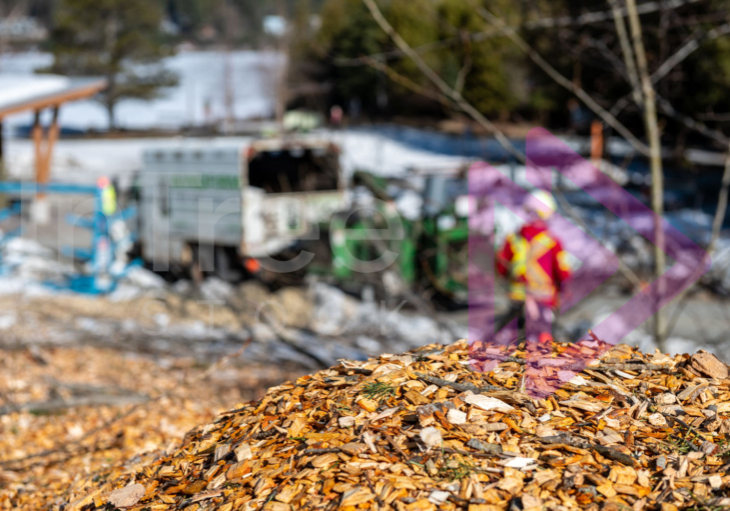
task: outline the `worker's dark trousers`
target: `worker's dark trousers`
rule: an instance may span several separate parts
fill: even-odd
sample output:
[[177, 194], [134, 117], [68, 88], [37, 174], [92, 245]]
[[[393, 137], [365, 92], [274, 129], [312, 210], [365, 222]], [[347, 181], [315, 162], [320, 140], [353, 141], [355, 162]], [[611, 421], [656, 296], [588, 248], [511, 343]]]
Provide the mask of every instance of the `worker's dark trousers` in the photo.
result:
[[495, 318], [495, 331], [497, 332], [501, 330], [516, 318], [518, 321], [518, 330], [522, 336], [523, 335], [525, 326], [525, 304], [523, 301], [511, 300], [507, 311], [501, 315]]
[[[525, 373], [522, 385], [525, 391], [532, 397], [543, 398], [551, 394], [572, 377], [573, 373], [556, 369], [553, 357], [553, 342], [551, 332], [554, 319], [553, 307], [543, 303], [533, 302], [526, 307], [524, 302], [512, 301], [505, 313], [495, 318], [495, 335], [484, 341], [473, 343], [470, 347], [470, 356], [472, 360], [472, 368], [476, 371], [487, 372], [493, 370], [505, 356], [514, 351], [519, 343], [524, 340]], [[504, 328], [516, 319], [517, 330]]]
[[[507, 311], [501, 315], [495, 318], [496, 344], [504, 346], [513, 344], [524, 339], [528, 336], [528, 332], [526, 332], [526, 311], [525, 302], [515, 300], [511, 300]], [[535, 302], [536, 314], [531, 323], [531, 332], [529, 332], [528, 344], [536, 342], [543, 336], [547, 334], [551, 337], [553, 323], [556, 317], [555, 312], [551, 306], [541, 303]], [[510, 334], [505, 331], [502, 336], [499, 332], [516, 319], [517, 321], [517, 331]], [[504, 334], [508, 335], [511, 338], [505, 338]]]
[[[533, 397], [544, 397], [555, 391], [562, 383], [547, 377], [544, 366], [549, 364], [552, 357], [552, 338], [551, 333], [554, 316], [552, 307], [543, 303], [535, 302], [531, 312], [526, 311], [525, 302], [512, 301], [506, 313], [495, 321], [497, 332], [516, 319], [518, 330], [516, 336], [512, 330], [512, 347], [525, 338], [525, 356], [526, 360], [524, 386], [526, 391]], [[530, 317], [529, 323], [525, 320], [528, 313]]]

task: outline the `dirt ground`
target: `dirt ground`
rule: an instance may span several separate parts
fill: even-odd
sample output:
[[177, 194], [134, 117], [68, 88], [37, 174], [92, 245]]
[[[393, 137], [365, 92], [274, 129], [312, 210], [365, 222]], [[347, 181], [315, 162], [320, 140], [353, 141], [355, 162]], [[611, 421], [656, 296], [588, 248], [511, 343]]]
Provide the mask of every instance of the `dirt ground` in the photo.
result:
[[210, 366], [201, 365], [188, 358], [157, 357], [113, 348], [76, 347], [31, 347], [3, 350], [0, 359], [0, 460], [0, 509], [57, 509], [67, 491], [71, 491], [81, 474], [108, 469], [110, 478], [124, 470], [121, 460], [142, 460], [178, 447], [186, 432], [195, 426], [209, 422], [217, 413], [261, 396], [268, 387], [299, 376], [307, 371], [274, 365], [247, 364], [245, 350]]
[[[178, 447], [188, 429], [211, 420], [217, 413], [262, 396], [267, 388], [309, 372], [309, 368], [293, 363], [265, 363], [262, 356], [250, 357], [250, 339], [242, 325], [252, 325], [256, 310], [239, 301], [240, 312], [230, 307], [213, 307], [191, 298], [155, 293], [124, 302], [70, 295], [27, 296], [17, 295], [0, 297], [0, 509], [57, 509], [66, 491], [71, 491], [81, 474], [107, 469], [119, 471], [120, 460], [141, 460]], [[263, 300], [262, 289], [252, 288], [243, 294], [250, 300]], [[295, 310], [290, 296], [281, 300]], [[291, 321], [296, 323], [296, 314], [290, 314]]]

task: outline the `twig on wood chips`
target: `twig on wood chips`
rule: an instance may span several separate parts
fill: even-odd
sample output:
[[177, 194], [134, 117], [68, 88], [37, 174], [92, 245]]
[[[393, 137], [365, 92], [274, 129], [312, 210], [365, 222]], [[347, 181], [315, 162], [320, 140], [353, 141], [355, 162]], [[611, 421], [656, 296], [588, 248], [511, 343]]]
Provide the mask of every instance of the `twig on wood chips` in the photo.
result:
[[339, 453], [344, 452], [339, 448], [308, 448], [310, 449], [305, 449], [300, 453], [303, 455], [316, 455], [330, 453]]
[[416, 372], [415, 374], [424, 381], [442, 387], [446, 386], [458, 391], [461, 392], [471, 391], [477, 393], [506, 390], [505, 388], [496, 386], [488, 385], [484, 387], [478, 387], [475, 385], [468, 383], [464, 384], [453, 382]]
[[609, 447], [593, 444], [583, 440], [574, 437], [568, 434], [564, 433], [554, 436], [538, 437], [537, 440], [543, 443], [552, 444], [564, 444], [583, 449], [591, 449], [597, 452], [602, 456], [611, 460], [616, 461], [628, 466], [635, 466], [635, 460], [630, 456]]

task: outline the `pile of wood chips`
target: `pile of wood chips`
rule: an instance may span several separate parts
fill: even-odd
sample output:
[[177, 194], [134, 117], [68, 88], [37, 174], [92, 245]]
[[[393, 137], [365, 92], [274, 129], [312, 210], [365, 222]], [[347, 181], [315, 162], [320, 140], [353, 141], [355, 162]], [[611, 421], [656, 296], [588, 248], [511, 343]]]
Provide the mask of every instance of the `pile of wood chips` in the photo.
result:
[[[730, 506], [730, 382], [727, 366], [708, 353], [672, 356], [644, 354], [625, 345], [618, 345], [546, 399], [533, 399], [522, 391], [525, 350], [518, 350], [487, 374], [470, 370], [468, 346], [462, 341], [446, 347], [432, 345], [404, 355], [386, 355], [363, 362], [348, 362], [270, 389], [263, 399], [236, 407], [188, 433], [182, 447], [153, 461], [130, 462], [121, 476], [105, 481], [94, 474], [83, 475], [87, 479], [69, 499], [65, 510], [110, 509], [156, 510], [253, 509], [284, 511], [299, 509], [395, 509], [400, 510], [465, 509], [479, 511], [563, 509], [714, 510]], [[569, 345], [555, 343], [554, 355], [569, 349]]]

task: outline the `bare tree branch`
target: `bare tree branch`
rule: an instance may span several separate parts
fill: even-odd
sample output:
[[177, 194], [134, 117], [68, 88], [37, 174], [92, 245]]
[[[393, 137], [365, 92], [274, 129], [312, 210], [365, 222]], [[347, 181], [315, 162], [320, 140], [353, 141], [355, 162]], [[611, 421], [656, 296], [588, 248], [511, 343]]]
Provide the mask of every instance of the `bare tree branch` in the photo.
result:
[[[666, 60], [651, 76], [652, 83], [656, 84], [670, 72], [674, 68], [700, 47], [701, 43], [713, 40], [730, 33], [730, 22], [711, 30], [706, 33], [699, 34], [692, 38], [681, 48]], [[609, 112], [616, 117], [629, 103], [628, 97], [633, 93], [630, 93], [618, 100]], [[639, 104], [634, 98], [634, 103]]]
[[[523, 24], [524, 28], [530, 29], [573, 26], [578, 26], [601, 22], [610, 20], [614, 15], [613, 9], [608, 11], [603, 11], [583, 14], [574, 18], [568, 16], [556, 18], [547, 18]], [[699, 2], [701, 0], [670, 0], [668, 1], [650, 1], [637, 6], [637, 14], [642, 15], [655, 12], [664, 9], [676, 9], [691, 4]], [[628, 17], [628, 12], [626, 8], [622, 8], [618, 10], [621, 17]]]
[[700, 33], [694, 37], [681, 48], [666, 60], [651, 76], [652, 82], [656, 83], [664, 77], [675, 67], [684, 60], [692, 53], [699, 48], [702, 43], [713, 40], [725, 35], [730, 34], [730, 23], [726, 23], [707, 32]]
[[[449, 101], [449, 98], [439, 93], [426, 88], [414, 82], [408, 78], [400, 74], [388, 66], [368, 56], [360, 57], [365, 63], [378, 70], [384, 73], [395, 82], [409, 89], [418, 94], [438, 102], [447, 107], [453, 108], [455, 105]], [[656, 95], [657, 103], [664, 114], [681, 122], [688, 128], [724, 145], [730, 144], [730, 138], [724, 135], [721, 131], [711, 128], [705, 124], [679, 112], [671, 105], [671, 103], [661, 96]], [[706, 114], [707, 120], [718, 121], [730, 121], [730, 114], [710, 114]]]
[[462, 34], [463, 43], [466, 51], [466, 55], [462, 66], [458, 73], [456, 81], [455, 80], [454, 90], [460, 94], [462, 93], [466, 78], [472, 67], [472, 63], [471, 42], [467, 34]]
[[[647, 135], [650, 146], [650, 155], [652, 208], [655, 214], [654, 237], [654, 274], [659, 286], [655, 296], [657, 303], [663, 292], [660, 278], [665, 272], [665, 245], [663, 221], [663, 172], [661, 154], [661, 144], [656, 111], [656, 94], [649, 74], [647, 61], [644, 47], [641, 23], [636, 10], [635, 0], [626, 0], [626, 5], [629, 12], [629, 23], [637, 69], [641, 85], [643, 100], [643, 109]], [[657, 307], [654, 314], [654, 341], [661, 350], [665, 351], [664, 340], [665, 328], [663, 311]]]
[[[664, 114], [679, 121], [691, 130], [695, 131], [723, 145], [727, 145], [730, 140], [722, 131], [712, 128], [701, 122], [685, 114], [681, 113], [665, 98], [657, 93], [656, 98], [658, 106]], [[618, 101], [610, 112], [615, 115], [630, 103], [629, 96], [631, 95], [626, 95]], [[709, 118], [706, 120], [724, 120], [721, 118]], [[730, 120], [730, 115], [725, 120]]]
[[426, 88], [414, 82], [408, 78], [400, 74], [382, 62], [375, 59], [369, 56], [362, 56], [362, 61], [374, 68], [384, 73], [395, 82], [411, 90], [416, 93], [434, 100], [448, 107], [454, 106], [447, 97], [439, 93]]
[[661, 109], [665, 114], [678, 120], [691, 129], [721, 144], [726, 145], [730, 139], [720, 131], [709, 127], [703, 123], [696, 120], [691, 117], [677, 111], [671, 104], [671, 103], [661, 96], [657, 95], [657, 103]]
[[626, 66], [622, 59], [613, 52], [604, 41], [587, 36], [586, 40], [588, 45], [594, 48], [610, 63], [610, 67], [608, 69], [619, 72], [627, 81], [629, 78]]
[[721, 122], [726, 122], [730, 121], [730, 113], [717, 113], [711, 112], [704, 114], [700, 114], [696, 117], [702, 121]]
[[514, 147], [504, 133], [500, 130], [480, 112], [464, 99], [460, 93], [452, 88], [436, 73], [424, 61], [393, 28], [385, 18], [373, 0], [363, 0], [375, 20], [381, 28], [395, 43], [416, 65], [421, 71], [443, 94], [455, 102], [459, 108], [476, 120], [484, 129], [493, 134], [499, 143], [513, 156], [520, 162], [526, 161], [524, 155]]
[[[461, 39], [457, 36], [432, 42], [413, 48], [413, 51], [421, 55], [436, 50], [450, 47]], [[381, 62], [395, 59], [403, 57], [405, 54], [402, 50], [398, 49], [386, 52], [381, 52], [369, 55], [369, 57]], [[346, 67], [351, 66], [351, 67], [363, 65], [362, 57], [348, 58], [342, 58], [338, 57], [333, 59], [335, 65]], [[470, 34], [472, 41], [485, 39], [491, 36], [482, 32], [478, 32]]]
[[[575, 17], [568, 16], [551, 18], [545, 18], [510, 27], [516, 29], [534, 30], [545, 28], [577, 26], [582, 26], [609, 20], [613, 15], [613, 10], [588, 13]], [[702, 0], [671, 0], [663, 2], [652, 1], [638, 5], [637, 10], [640, 15], [649, 14], [663, 9], [668, 10], [676, 9], [698, 2]], [[412, 49], [417, 53], [421, 55], [432, 51], [449, 47], [461, 40], [459, 36], [449, 38], [424, 44]], [[399, 49], [386, 52], [371, 54], [370, 57], [380, 61], [385, 61], [400, 58], [406, 53]], [[468, 37], [475, 42], [481, 41], [500, 35], [500, 30], [472, 32]], [[359, 66], [364, 64], [359, 56], [354, 58], [335, 58], [334, 63], [339, 66]], [[627, 14], [626, 9], [618, 9], [618, 14], [624, 18]]]
[[650, 156], [650, 149], [630, 132], [626, 127], [600, 105], [581, 88], [565, 77], [549, 64], [518, 35], [515, 30], [507, 26], [505, 22], [481, 6], [475, 6], [478, 12], [485, 20], [499, 29], [536, 64], [557, 83], [572, 92], [589, 108], [631, 144], [634, 149], [646, 156]]
[[472, 60], [469, 55], [465, 60], [465, 61], [457, 76], [454, 87], [454, 90], [460, 94], [463, 90], [465, 83], [466, 78], [471, 69], [472, 65]]
[[[612, 114], [610, 115], [618, 116], [631, 102], [631, 98], [633, 94], [633, 90], [621, 98], [616, 102], [609, 112]], [[638, 105], [641, 106], [641, 104]]]
[[629, 82], [631, 86], [634, 100], [637, 105], [643, 105], [643, 100], [637, 71], [633, 53], [626, 29], [624, 17], [622, 14], [617, 0], [608, 0], [612, 8], [612, 12], [623, 55]]
[[[654, 85], [677, 65], [699, 47], [701, 41], [706, 41], [715, 39], [730, 32], [730, 23], [711, 30], [702, 36], [696, 36], [668, 59], [651, 75], [651, 80]], [[719, 130], [711, 128], [703, 123], [677, 111], [668, 100], [657, 94], [656, 99], [658, 105], [664, 114], [676, 119], [681, 122], [687, 127], [723, 145], [728, 145], [730, 139]], [[618, 115], [629, 103], [629, 96], [633, 97], [635, 103], [641, 107], [643, 103], [636, 100], [635, 90], [619, 100], [610, 111], [613, 116]]]

